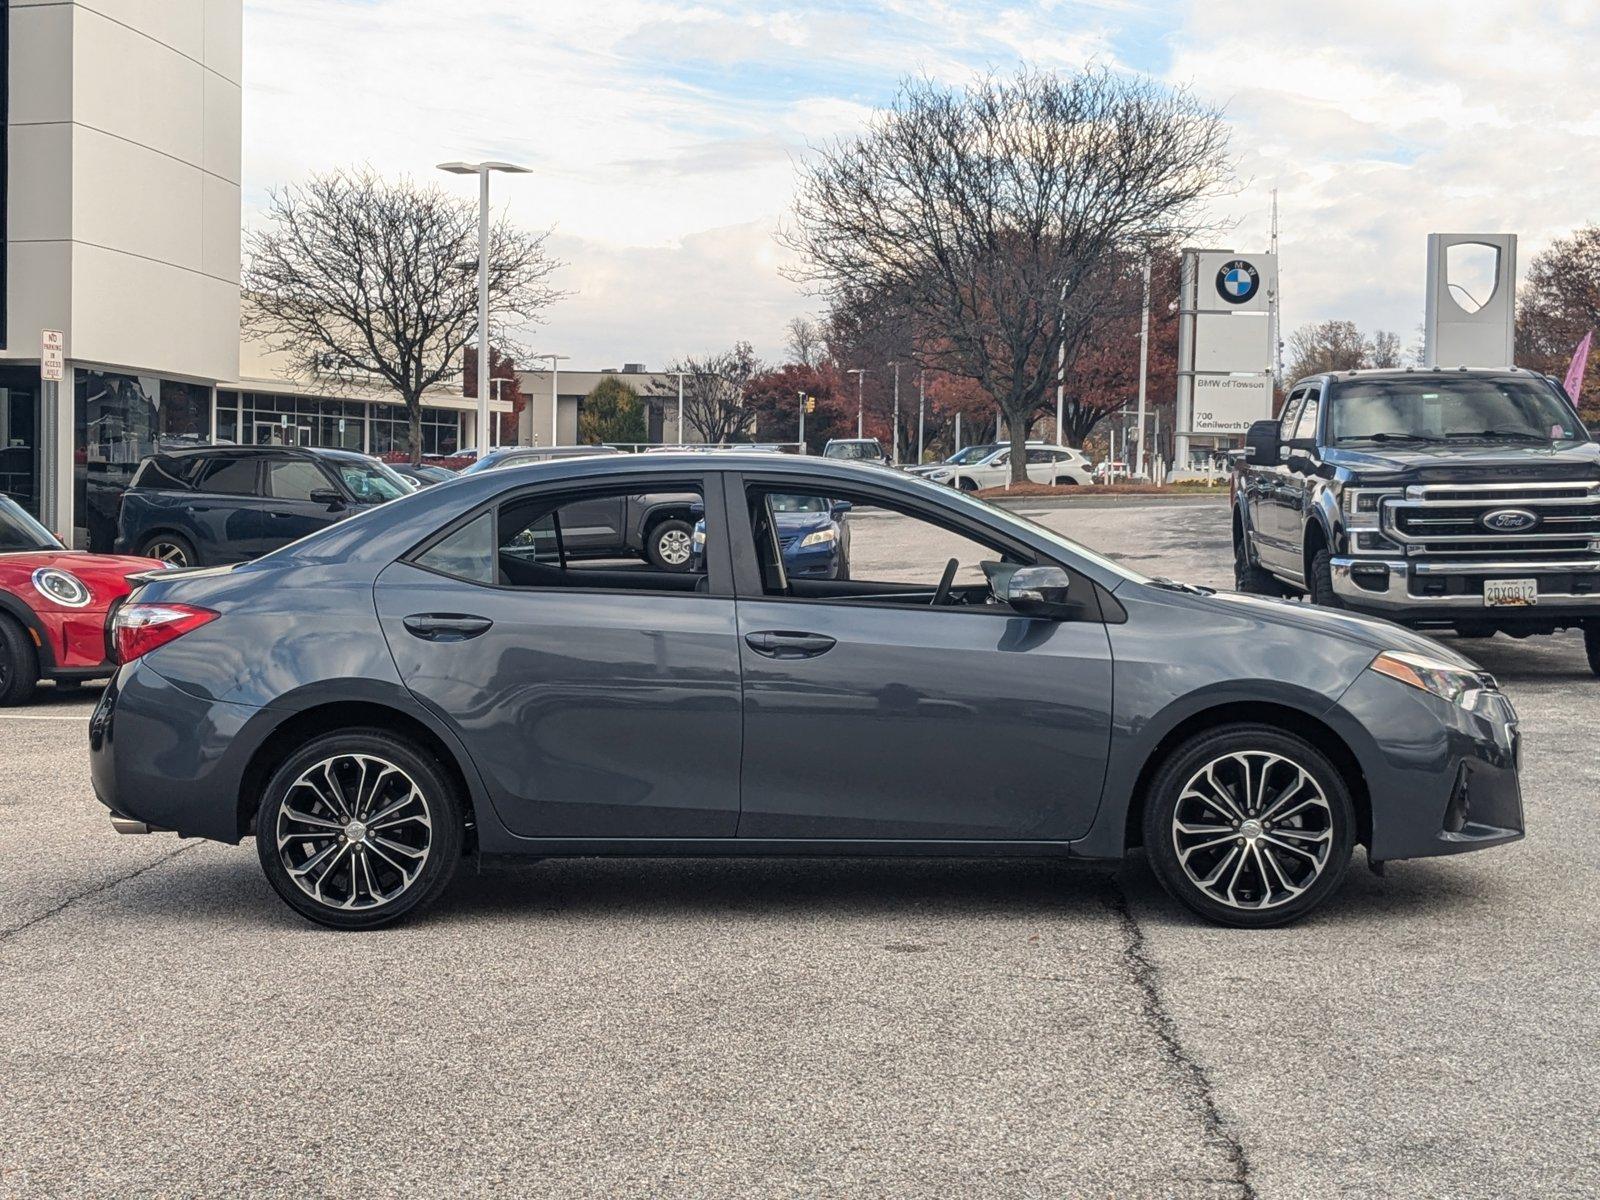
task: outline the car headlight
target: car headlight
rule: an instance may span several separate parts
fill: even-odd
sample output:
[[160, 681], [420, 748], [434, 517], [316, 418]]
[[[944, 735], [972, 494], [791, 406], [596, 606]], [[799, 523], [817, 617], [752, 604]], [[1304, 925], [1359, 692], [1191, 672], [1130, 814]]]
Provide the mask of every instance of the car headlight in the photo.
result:
[[1370, 665], [1371, 670], [1432, 694], [1468, 710], [1476, 709], [1485, 692], [1495, 687], [1492, 677], [1417, 653], [1405, 651], [1388, 651], [1379, 654]]
[[835, 528], [830, 527], [817, 530], [805, 536], [799, 544], [801, 548], [826, 544], [834, 542], [837, 536]]
[[42, 596], [56, 604], [67, 607], [80, 608], [89, 604], [92, 598], [90, 591], [82, 581], [68, 572], [57, 568], [43, 567], [34, 571], [31, 578], [33, 586]]
[[1382, 504], [1386, 498], [1402, 496], [1403, 492], [1396, 490], [1345, 488], [1342, 492], [1340, 502], [1344, 512], [1346, 528], [1353, 530], [1379, 530]]
[[946, 470], [937, 470], [928, 472], [928, 478], [934, 481], [943, 482], [947, 481], [952, 478], [953, 472]]

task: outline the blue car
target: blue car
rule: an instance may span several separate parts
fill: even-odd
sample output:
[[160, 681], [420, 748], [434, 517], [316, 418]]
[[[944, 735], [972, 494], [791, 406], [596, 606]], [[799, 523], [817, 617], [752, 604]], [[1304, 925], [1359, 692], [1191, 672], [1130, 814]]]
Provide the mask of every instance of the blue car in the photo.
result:
[[[850, 529], [845, 517], [852, 507], [849, 501], [827, 499], [820, 496], [775, 494], [768, 497], [787, 577], [834, 580], [849, 580]], [[705, 523], [702, 515], [695, 525], [692, 537], [691, 571], [702, 571], [705, 540]]]

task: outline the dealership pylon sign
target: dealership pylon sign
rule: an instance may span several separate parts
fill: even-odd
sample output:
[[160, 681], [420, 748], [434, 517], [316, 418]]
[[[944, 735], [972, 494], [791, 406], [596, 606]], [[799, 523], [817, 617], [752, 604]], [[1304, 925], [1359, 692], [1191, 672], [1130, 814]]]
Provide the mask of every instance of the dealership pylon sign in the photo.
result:
[[1181, 452], [1187, 449], [1187, 434], [1233, 437], [1245, 433], [1252, 422], [1271, 415], [1273, 387], [1272, 315], [1278, 300], [1277, 259], [1272, 253], [1187, 249], [1183, 251], [1180, 304], [1177, 420]]

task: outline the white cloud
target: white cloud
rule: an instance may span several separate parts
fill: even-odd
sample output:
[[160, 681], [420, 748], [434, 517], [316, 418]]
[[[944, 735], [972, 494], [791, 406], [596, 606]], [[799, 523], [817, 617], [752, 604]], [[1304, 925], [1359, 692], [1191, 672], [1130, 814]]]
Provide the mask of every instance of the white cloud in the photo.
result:
[[1227, 106], [1248, 189], [1219, 207], [1237, 223], [1230, 240], [1243, 249], [1266, 243], [1268, 189], [1281, 188], [1286, 326], [1333, 315], [1410, 334], [1421, 319], [1425, 236], [1429, 231], [1508, 230], [1523, 235], [1523, 263], [1552, 237], [1595, 218], [1600, 184], [1600, 28], [1592, 1], [1448, 4], [1427, 0], [1329, 0], [1316, 6], [1264, 0], [1175, 0], [1162, 4], [935, 0], [844, 0], [824, 6], [781, 0], [247, 0], [245, 126], [247, 218], [266, 186], [351, 162], [432, 179], [434, 162], [456, 157], [505, 157], [534, 167], [534, 175], [496, 181], [496, 197], [524, 224], [556, 227], [564, 287], [576, 290], [534, 339], [589, 366], [709, 349], [743, 337], [776, 354], [787, 317], [815, 306], [778, 273], [780, 250], [769, 236], [793, 194], [793, 161], [809, 144], [854, 131], [908, 72], [955, 82], [986, 66], [1006, 69], [1021, 59], [1065, 68], [1091, 58], [1153, 69]]

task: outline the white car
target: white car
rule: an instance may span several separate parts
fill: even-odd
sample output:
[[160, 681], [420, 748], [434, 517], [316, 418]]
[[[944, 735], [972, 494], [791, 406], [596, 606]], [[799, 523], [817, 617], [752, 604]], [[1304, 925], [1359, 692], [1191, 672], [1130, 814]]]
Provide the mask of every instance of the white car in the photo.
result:
[[[969, 491], [1005, 486], [1010, 481], [1010, 445], [990, 445], [981, 447], [969, 447], [945, 462], [916, 469], [916, 473], [936, 482]], [[1027, 447], [1027, 477], [1032, 483], [1086, 485], [1092, 482], [1092, 465], [1082, 452], [1073, 448], [1039, 442], [1028, 442]]]

